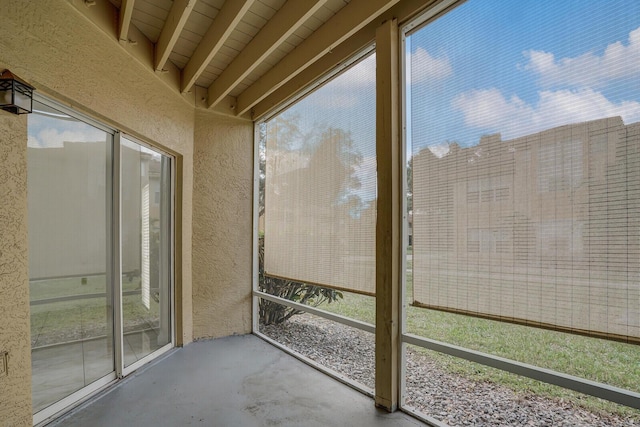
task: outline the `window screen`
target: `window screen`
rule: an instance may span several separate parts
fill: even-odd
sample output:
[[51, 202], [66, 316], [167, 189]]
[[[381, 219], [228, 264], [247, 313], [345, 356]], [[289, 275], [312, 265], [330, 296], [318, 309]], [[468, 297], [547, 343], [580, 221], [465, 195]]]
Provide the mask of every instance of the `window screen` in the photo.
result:
[[640, 3], [632, 1], [607, 1], [555, 2], [471, 0], [409, 36], [407, 45], [409, 129], [412, 148], [413, 198], [413, 298], [416, 305], [635, 342], [640, 341], [640, 84]]
[[267, 123], [265, 128], [266, 152], [265, 210], [264, 215], [265, 274], [297, 281], [370, 294], [375, 291], [375, 226], [376, 174], [375, 151], [375, 57], [371, 55], [366, 58]]

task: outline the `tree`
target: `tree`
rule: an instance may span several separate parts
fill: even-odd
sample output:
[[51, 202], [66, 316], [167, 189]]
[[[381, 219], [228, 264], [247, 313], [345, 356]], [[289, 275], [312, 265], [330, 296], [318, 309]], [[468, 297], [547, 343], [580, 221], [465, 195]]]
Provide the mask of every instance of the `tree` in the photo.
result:
[[[306, 305], [316, 307], [324, 303], [330, 303], [343, 298], [343, 294], [336, 290], [269, 276], [264, 274], [264, 237], [259, 237], [259, 290], [269, 294]], [[302, 311], [260, 298], [259, 304], [259, 318], [262, 325], [280, 324], [295, 315], [302, 313]]]
[[[344, 219], [343, 223], [354, 220], [365, 207], [356, 190], [360, 189], [360, 182], [356, 175], [356, 167], [362, 162], [362, 156], [354, 146], [350, 133], [340, 129], [317, 126], [307, 133], [302, 132], [298, 124], [299, 116], [291, 115], [287, 117], [280, 116], [272, 123], [260, 129], [260, 177], [259, 216], [264, 215], [265, 209], [267, 153], [266, 146], [266, 139], [276, 142], [277, 149], [286, 152], [295, 152], [298, 159], [304, 159], [306, 167], [289, 171], [268, 179], [281, 180], [283, 185], [293, 179], [304, 188], [310, 190], [297, 193], [268, 194], [276, 199], [279, 205], [290, 206], [295, 212], [321, 212], [328, 209]], [[331, 289], [265, 275], [264, 264], [264, 235], [259, 238], [259, 289], [267, 293], [304, 304], [314, 306], [335, 301], [343, 297], [341, 292]], [[278, 324], [301, 312], [261, 298], [259, 305], [260, 322], [264, 324]], [[328, 244], [327, 236], [315, 235], [316, 244]], [[322, 191], [317, 192], [318, 183], [322, 184]]]

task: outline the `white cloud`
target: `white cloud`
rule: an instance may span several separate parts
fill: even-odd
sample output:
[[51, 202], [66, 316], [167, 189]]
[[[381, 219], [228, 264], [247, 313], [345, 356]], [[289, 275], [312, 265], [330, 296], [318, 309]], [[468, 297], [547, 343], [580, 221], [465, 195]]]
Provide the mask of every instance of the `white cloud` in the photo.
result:
[[45, 148], [58, 148], [63, 147], [65, 142], [97, 142], [106, 140], [105, 133], [99, 130], [91, 131], [82, 131], [66, 130], [60, 131], [53, 128], [44, 128], [35, 135], [29, 135], [28, 140], [28, 147]]
[[458, 95], [452, 102], [452, 106], [463, 113], [465, 125], [493, 133], [501, 133], [503, 139], [509, 139], [530, 134], [553, 127], [610, 117], [621, 116], [626, 124], [640, 121], [640, 103], [633, 101], [612, 102], [600, 93], [589, 88], [576, 90], [540, 91], [536, 105], [528, 104], [515, 95], [507, 99], [497, 88], [482, 90], [474, 90]]
[[600, 56], [590, 52], [585, 53], [576, 57], [556, 59], [553, 53], [531, 50], [523, 52], [528, 61], [522, 68], [531, 71], [539, 77], [541, 84], [545, 87], [557, 85], [566, 85], [576, 87], [601, 87], [612, 80], [636, 76], [640, 76], [640, 27], [629, 33], [628, 44], [624, 45], [619, 41], [608, 45]]
[[441, 158], [448, 154], [450, 150], [450, 143], [448, 142], [444, 142], [442, 143], [429, 145], [427, 148], [438, 158]]
[[450, 76], [453, 72], [449, 59], [446, 57], [437, 57], [433, 56], [428, 52], [422, 48], [418, 47], [415, 52], [409, 54], [408, 63], [412, 65], [406, 68], [407, 70], [406, 81], [413, 84], [439, 81]]

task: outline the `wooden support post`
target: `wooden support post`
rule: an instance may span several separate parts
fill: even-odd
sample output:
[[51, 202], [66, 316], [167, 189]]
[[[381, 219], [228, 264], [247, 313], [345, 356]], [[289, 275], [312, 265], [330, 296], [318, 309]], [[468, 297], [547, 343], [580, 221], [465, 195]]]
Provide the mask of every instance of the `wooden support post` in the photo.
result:
[[398, 408], [399, 371], [399, 304], [402, 232], [402, 149], [400, 141], [399, 116], [399, 71], [398, 26], [396, 20], [390, 20], [381, 25], [376, 32], [376, 146], [378, 191], [376, 235], [376, 306], [375, 405], [391, 412]]

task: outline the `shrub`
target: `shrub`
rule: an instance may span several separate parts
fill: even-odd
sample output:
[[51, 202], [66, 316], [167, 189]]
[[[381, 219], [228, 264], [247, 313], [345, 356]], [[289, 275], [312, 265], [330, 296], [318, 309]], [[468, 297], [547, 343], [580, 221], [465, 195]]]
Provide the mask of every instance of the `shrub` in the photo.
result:
[[[330, 303], [339, 299], [343, 298], [342, 293], [335, 290], [279, 278], [264, 275], [264, 237], [259, 237], [259, 290], [269, 294], [310, 306], [316, 307], [324, 303]], [[259, 316], [261, 324], [266, 325], [275, 324], [279, 324], [298, 314], [302, 313], [302, 311], [269, 301], [264, 299], [259, 299]]]

